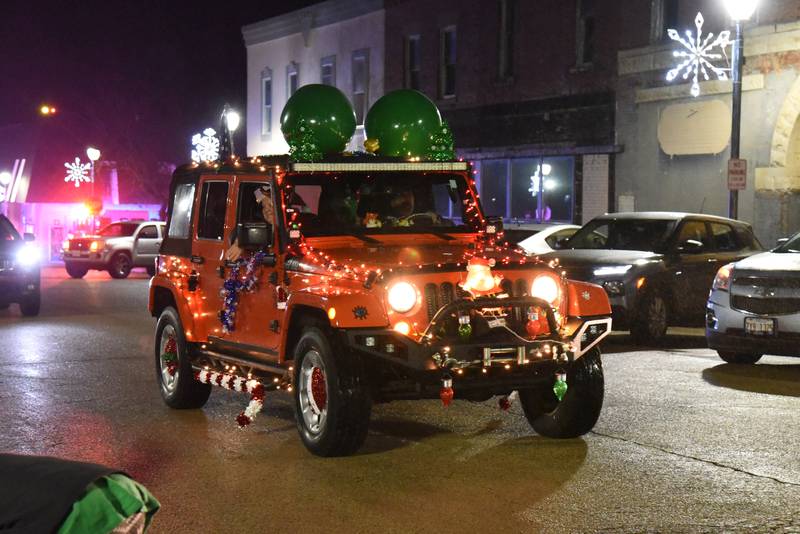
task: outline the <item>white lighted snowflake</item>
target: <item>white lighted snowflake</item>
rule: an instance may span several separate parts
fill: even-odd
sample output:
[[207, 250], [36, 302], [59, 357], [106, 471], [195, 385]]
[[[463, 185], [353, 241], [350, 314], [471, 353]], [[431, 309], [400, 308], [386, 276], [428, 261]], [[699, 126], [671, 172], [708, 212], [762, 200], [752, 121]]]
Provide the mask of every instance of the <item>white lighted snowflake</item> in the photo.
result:
[[[672, 53], [674, 57], [681, 58], [681, 62], [667, 73], [666, 77], [667, 81], [673, 81], [680, 73], [685, 81], [692, 74], [691, 94], [695, 97], [699, 96], [700, 90], [697, 75], [702, 74], [706, 82], [710, 79], [709, 71], [715, 74], [719, 80], [728, 80], [727, 72], [729, 69], [715, 66], [711, 61], [724, 58], [724, 48], [730, 44], [729, 37], [731, 33], [727, 30], [722, 31], [715, 39], [713, 33], [709, 33], [703, 39], [702, 34], [702, 26], [705, 20], [699, 11], [694, 21], [698, 32], [694, 37], [691, 30], [686, 30], [686, 40], [675, 29], [668, 29], [668, 35], [671, 39], [680, 43], [687, 50], [677, 50]], [[711, 51], [717, 46], [721, 47], [722, 54]]]
[[194, 135], [191, 140], [193, 148], [191, 152], [191, 159], [195, 162], [214, 161], [218, 159], [219, 155], [220, 142], [216, 135], [215, 129], [207, 128], [202, 132]]
[[73, 162], [69, 162], [63, 163], [67, 170], [67, 173], [64, 179], [65, 182], [73, 182], [75, 187], [79, 187], [82, 182], [91, 182], [91, 178], [88, 174], [88, 172], [91, 167], [91, 163], [82, 164], [77, 156]]

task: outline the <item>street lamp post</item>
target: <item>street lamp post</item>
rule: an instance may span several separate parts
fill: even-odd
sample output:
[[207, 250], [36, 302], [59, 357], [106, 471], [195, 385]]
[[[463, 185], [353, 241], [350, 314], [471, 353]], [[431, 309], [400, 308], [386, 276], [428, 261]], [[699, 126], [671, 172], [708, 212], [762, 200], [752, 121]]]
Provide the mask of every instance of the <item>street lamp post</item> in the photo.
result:
[[92, 199], [94, 196], [95, 169], [95, 164], [97, 160], [99, 160], [101, 153], [97, 148], [92, 147], [88, 147], [86, 151], [87, 156], [91, 162], [90, 174], [91, 182], [91, 193]]
[[[742, 22], [748, 20], [754, 12], [759, 0], [722, 0], [735, 26], [735, 37], [733, 42], [732, 59], [732, 119], [731, 140], [730, 159], [738, 160], [740, 155], [741, 105], [742, 87], [743, 43]], [[732, 189], [729, 192], [728, 216], [733, 219], [738, 218], [738, 190]]]

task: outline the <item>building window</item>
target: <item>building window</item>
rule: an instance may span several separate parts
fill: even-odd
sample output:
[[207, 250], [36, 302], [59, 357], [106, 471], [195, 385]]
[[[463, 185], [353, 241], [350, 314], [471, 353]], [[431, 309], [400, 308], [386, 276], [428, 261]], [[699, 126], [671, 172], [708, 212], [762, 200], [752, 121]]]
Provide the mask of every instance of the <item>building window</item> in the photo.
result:
[[410, 35], [405, 38], [404, 67], [404, 88], [420, 90], [420, 35]]
[[667, 30], [677, 28], [678, 18], [678, 0], [651, 0], [651, 42], [655, 43], [664, 40], [667, 36]]
[[331, 56], [328, 56], [321, 59], [321, 75], [320, 80], [323, 85], [336, 86], [336, 55]]
[[358, 125], [362, 125], [366, 114], [368, 102], [369, 66], [369, 49], [353, 51], [352, 62], [352, 101], [355, 112]]
[[456, 26], [451, 26], [441, 30], [440, 43], [440, 59], [439, 92], [441, 98], [455, 97], [456, 91]]
[[299, 85], [298, 63], [292, 62], [287, 67], [287, 99], [293, 95], [296, 91]]
[[586, 65], [591, 64], [594, 59], [595, 25], [595, 0], [578, 0], [577, 7], [577, 30], [576, 34], [577, 40], [576, 45], [577, 57], [576, 59], [577, 65]]
[[262, 71], [261, 86], [261, 99], [262, 103], [261, 124], [261, 135], [268, 135], [271, 133], [272, 115], [272, 73], [271, 69], [266, 69]]
[[513, 77], [514, 37], [514, 18], [515, 0], [499, 0], [499, 21], [498, 44], [498, 78], [504, 80]]

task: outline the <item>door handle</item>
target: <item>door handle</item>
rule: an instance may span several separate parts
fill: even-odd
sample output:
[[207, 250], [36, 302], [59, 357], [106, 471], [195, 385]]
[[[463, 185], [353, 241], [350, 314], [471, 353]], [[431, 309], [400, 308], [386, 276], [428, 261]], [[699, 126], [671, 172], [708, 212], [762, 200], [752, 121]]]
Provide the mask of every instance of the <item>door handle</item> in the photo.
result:
[[202, 256], [194, 255], [190, 256], [190, 261], [195, 264], [203, 264], [205, 260]]

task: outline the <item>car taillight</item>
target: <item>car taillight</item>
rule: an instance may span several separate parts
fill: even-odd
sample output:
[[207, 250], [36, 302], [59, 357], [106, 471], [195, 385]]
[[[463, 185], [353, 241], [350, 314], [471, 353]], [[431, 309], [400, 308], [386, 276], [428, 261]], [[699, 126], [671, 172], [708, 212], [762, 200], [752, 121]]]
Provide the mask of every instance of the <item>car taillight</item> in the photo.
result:
[[714, 279], [712, 286], [712, 290], [722, 290], [727, 291], [730, 286], [730, 281], [733, 270], [733, 264], [727, 264], [719, 269]]

